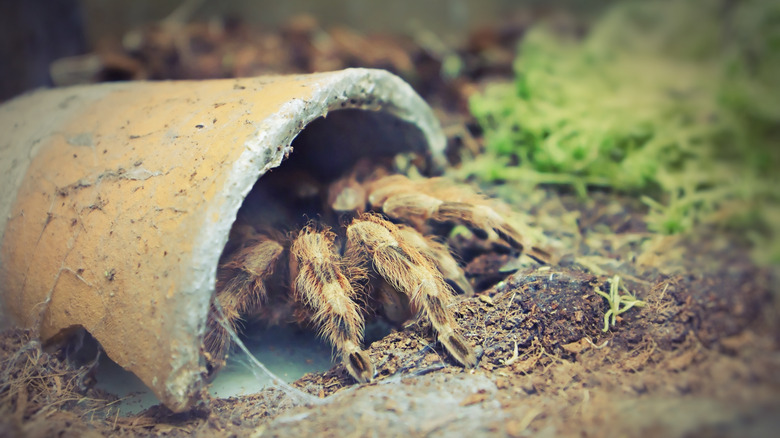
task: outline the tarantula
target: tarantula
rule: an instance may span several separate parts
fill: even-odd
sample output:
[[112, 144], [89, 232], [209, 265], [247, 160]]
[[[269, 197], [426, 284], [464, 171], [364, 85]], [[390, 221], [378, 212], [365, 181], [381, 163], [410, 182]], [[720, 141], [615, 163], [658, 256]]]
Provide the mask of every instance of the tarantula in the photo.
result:
[[[261, 319], [272, 323], [290, 320], [312, 324], [332, 346], [351, 376], [359, 382], [371, 381], [375, 373], [374, 366], [362, 346], [366, 318], [377, 314], [396, 324], [401, 324], [416, 315], [430, 322], [438, 340], [455, 360], [466, 367], [474, 367], [478, 361], [471, 346], [460, 332], [450, 307], [455, 290], [470, 296], [473, 290], [456, 260], [445, 245], [429, 236], [434, 232], [445, 233], [456, 225], [465, 225], [481, 238], [517, 250], [527, 249], [535, 259], [544, 260], [544, 251], [526, 246], [522, 235], [498, 213], [506, 207], [465, 187], [440, 178], [413, 180], [399, 174], [391, 175], [385, 168], [363, 160], [345, 176], [323, 185], [301, 173], [268, 181], [269, 190], [295, 194], [286, 206], [276, 207], [267, 199], [254, 201], [264, 208], [237, 220], [217, 272], [216, 299], [209, 314], [204, 345], [210, 375], [222, 365], [230, 344], [229, 332], [219, 322], [219, 314], [232, 329], [237, 330], [242, 320]], [[272, 211], [278, 222], [290, 224], [301, 211], [290, 207], [304, 198], [311, 212], [311, 203], [326, 202], [317, 210], [320, 220], [309, 220], [296, 231], [284, 233], [270, 220], [257, 217]]]

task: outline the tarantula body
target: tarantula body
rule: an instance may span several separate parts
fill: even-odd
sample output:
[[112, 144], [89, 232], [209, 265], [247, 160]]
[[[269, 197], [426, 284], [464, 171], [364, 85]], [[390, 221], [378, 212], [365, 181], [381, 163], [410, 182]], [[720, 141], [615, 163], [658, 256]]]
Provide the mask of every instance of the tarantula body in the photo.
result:
[[406, 243], [397, 227], [391, 223], [371, 214], [365, 214], [353, 222], [347, 229], [347, 257], [362, 260], [363, 264], [370, 264], [383, 280], [392, 285], [395, 290], [408, 298], [411, 312], [420, 315], [431, 322], [440, 342], [457, 361], [468, 367], [476, 366], [476, 358], [471, 348], [457, 331], [457, 323], [448, 307], [452, 300], [452, 291], [443, 278], [440, 272], [431, 261], [413, 246]]
[[[270, 221], [256, 218], [252, 224], [237, 221], [219, 267], [215, 298], [208, 320], [204, 345], [210, 374], [222, 365], [230, 345], [229, 328], [239, 332], [243, 320], [260, 319], [271, 322], [293, 321], [313, 325], [332, 346], [351, 376], [359, 382], [369, 382], [375, 374], [374, 366], [363, 348], [363, 333], [367, 318], [379, 315], [398, 325], [416, 316], [430, 322], [439, 342], [456, 361], [467, 367], [475, 367], [477, 360], [472, 348], [462, 334], [451, 309], [455, 291], [471, 296], [473, 289], [458, 263], [445, 244], [429, 236], [435, 232], [446, 232], [456, 225], [466, 225], [476, 236], [520, 250], [527, 246], [522, 236], [501, 215], [502, 206], [465, 188], [438, 178], [415, 181], [400, 175], [390, 175], [384, 168], [373, 169], [362, 161], [348, 175], [323, 186], [315, 198], [326, 200], [319, 214], [321, 221], [309, 221], [298, 230], [281, 234]], [[531, 249], [538, 254], [544, 254], [541, 250]], [[328, 223], [342, 225], [330, 227]]]
[[[335, 235], [329, 231], [318, 230], [311, 226], [306, 226], [295, 239], [290, 250], [290, 259], [293, 300], [302, 304], [309, 315], [310, 319], [328, 341], [340, 354], [343, 362], [352, 376], [360, 382], [367, 382], [373, 377], [374, 369], [370, 360], [361, 348], [364, 325], [364, 319], [359, 306], [357, 280], [363, 274], [357, 275], [357, 265], [346, 263], [334, 246]], [[352, 282], [347, 276], [347, 271], [353, 273]]]

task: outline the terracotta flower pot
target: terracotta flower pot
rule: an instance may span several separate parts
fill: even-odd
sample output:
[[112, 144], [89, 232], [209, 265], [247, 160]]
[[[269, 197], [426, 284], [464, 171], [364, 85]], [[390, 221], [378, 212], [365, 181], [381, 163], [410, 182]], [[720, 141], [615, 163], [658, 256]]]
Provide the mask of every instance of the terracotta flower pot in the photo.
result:
[[240, 205], [259, 178], [290, 154], [299, 154], [315, 166], [341, 166], [353, 156], [406, 151], [425, 151], [433, 167], [442, 164], [445, 139], [429, 107], [404, 81], [382, 70], [353, 69], [320, 74], [206, 81], [113, 83], [42, 91], [16, 98], [0, 107], [0, 228], [3, 232], [0, 259], [0, 283], [5, 321], [37, 329], [43, 342], [54, 340], [82, 327], [98, 340], [109, 357], [141, 378], [172, 411], [188, 409], [203, 384], [204, 359], [200, 349], [218, 261]]

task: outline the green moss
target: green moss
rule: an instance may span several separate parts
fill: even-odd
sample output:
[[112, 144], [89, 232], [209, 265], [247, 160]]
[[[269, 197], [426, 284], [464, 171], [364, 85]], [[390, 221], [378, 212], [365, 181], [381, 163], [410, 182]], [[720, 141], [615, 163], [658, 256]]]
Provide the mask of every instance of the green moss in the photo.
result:
[[[488, 180], [570, 185], [585, 196], [589, 187], [599, 186], [643, 197], [649, 208], [648, 221], [652, 229], [665, 233], [683, 232], [703, 222], [724, 220], [723, 207], [733, 208], [735, 202], [755, 211], [780, 202], [778, 171], [780, 159], [780, 2], [692, 0], [685, 1], [626, 3], [615, 5], [593, 28], [584, 41], [563, 37], [542, 26], [532, 29], [522, 42], [515, 64], [516, 78], [513, 83], [493, 85], [470, 101], [471, 110], [485, 130], [486, 155], [463, 168], [466, 173]], [[780, 235], [780, 221], [761, 212], [745, 215], [756, 221], [751, 225]]]

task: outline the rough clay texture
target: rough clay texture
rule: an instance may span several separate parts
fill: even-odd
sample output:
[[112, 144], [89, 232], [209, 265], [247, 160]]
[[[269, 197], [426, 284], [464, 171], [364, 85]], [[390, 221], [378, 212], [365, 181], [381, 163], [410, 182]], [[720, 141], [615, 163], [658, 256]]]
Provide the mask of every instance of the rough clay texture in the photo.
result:
[[82, 326], [98, 339], [109, 356], [150, 386], [163, 403], [176, 412], [188, 408], [203, 382], [200, 344], [214, 283], [217, 263], [242, 200], [260, 176], [283, 161], [295, 136], [310, 122], [332, 110], [350, 108], [386, 111], [422, 130], [434, 163], [442, 163], [445, 139], [429, 107], [404, 81], [384, 71], [352, 69], [333, 73], [209, 81], [109, 84], [38, 92], [9, 102], [0, 109], [0, 191], [0, 227], [3, 231], [0, 270], [4, 314], [19, 325], [38, 329], [42, 340], [49, 340], [71, 327]]

